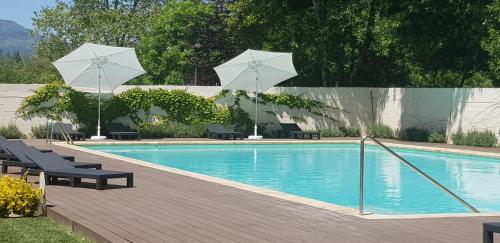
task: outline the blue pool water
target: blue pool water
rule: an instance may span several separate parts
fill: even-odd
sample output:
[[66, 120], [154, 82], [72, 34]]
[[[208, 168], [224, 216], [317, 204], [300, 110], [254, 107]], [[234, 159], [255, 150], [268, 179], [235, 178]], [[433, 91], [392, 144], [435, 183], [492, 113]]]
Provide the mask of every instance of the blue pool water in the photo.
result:
[[[352, 207], [358, 207], [359, 185], [359, 144], [299, 144], [253, 145], [244, 145], [133, 145], [85, 146], [91, 149], [98, 150], [162, 165], [266, 188], [340, 205]], [[381, 214], [463, 213], [469, 211], [449, 196], [412, 171], [386, 152], [376, 146], [366, 146], [365, 187], [365, 210]], [[500, 212], [500, 159], [405, 149], [394, 150], [482, 212]]]

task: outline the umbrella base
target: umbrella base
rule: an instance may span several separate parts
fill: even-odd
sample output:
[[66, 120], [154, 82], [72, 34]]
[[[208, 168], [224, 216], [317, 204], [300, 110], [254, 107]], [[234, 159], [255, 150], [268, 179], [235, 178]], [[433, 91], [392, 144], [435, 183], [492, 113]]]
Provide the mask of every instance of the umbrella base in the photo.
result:
[[91, 136], [90, 140], [91, 138], [91, 140], [102, 139], [107, 139], [107, 137], [105, 136]]
[[252, 135], [247, 137], [249, 138], [247, 139], [263, 139], [263, 136], [259, 135]]

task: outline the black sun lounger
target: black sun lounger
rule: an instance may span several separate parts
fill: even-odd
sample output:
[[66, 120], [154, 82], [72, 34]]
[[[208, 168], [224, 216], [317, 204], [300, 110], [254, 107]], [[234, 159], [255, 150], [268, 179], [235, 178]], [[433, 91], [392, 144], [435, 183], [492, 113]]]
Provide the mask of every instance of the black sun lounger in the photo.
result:
[[303, 139], [308, 138], [312, 139], [315, 138], [319, 140], [320, 138], [320, 132], [316, 131], [302, 131], [302, 129], [295, 123], [280, 123], [280, 125], [283, 129], [283, 130], [287, 135], [288, 137], [293, 138]]
[[207, 136], [208, 138], [219, 139], [228, 139], [232, 138], [233, 139], [239, 139], [243, 140], [243, 133], [241, 132], [237, 132], [230, 128], [226, 128], [221, 124], [207, 124], [206, 127]]
[[127, 187], [133, 187], [133, 173], [127, 172], [102, 170], [75, 168], [71, 163], [54, 154], [48, 153], [42, 153], [33, 148], [29, 147], [14, 146], [6, 149], [7, 151], [19, 158], [21, 162], [29, 163], [30, 162], [37, 164], [42, 169], [45, 174], [46, 182], [48, 184], [56, 184], [59, 178], [68, 178], [71, 186], [74, 187], [80, 184], [82, 179], [96, 179], [96, 190], [102, 190], [107, 184], [107, 180], [114, 178], [126, 178], [127, 182]]
[[120, 140], [129, 138], [130, 139], [140, 139], [140, 134], [137, 130], [126, 127], [123, 124], [119, 123], [106, 123], [103, 125], [108, 134], [114, 139]]
[[[63, 126], [73, 141], [74, 140], [85, 140], [86, 134], [82, 132], [76, 131], [73, 128], [72, 124], [62, 123], [61, 125]], [[53, 134], [55, 138], [56, 139], [60, 140], [64, 140], [64, 137], [63, 132], [59, 126], [58, 124], [54, 124], [53, 129]]]
[[[4, 174], [8, 173], [8, 167], [18, 167], [27, 168], [31, 169], [30, 172], [35, 173], [42, 171], [35, 163], [29, 162], [31, 163], [22, 162], [14, 155], [7, 152], [2, 148], [8, 148], [12, 146], [28, 146], [20, 141], [10, 141], [0, 138], [0, 149], [4, 152], [0, 154], [0, 159], [2, 162], [2, 173]], [[77, 168], [90, 168], [101, 169], [102, 165], [97, 163], [75, 162], [73, 161], [75, 160], [74, 156], [61, 156], [54, 153], [50, 150], [39, 150], [40, 152], [45, 153], [52, 153], [58, 156], [67, 161], [72, 165]]]

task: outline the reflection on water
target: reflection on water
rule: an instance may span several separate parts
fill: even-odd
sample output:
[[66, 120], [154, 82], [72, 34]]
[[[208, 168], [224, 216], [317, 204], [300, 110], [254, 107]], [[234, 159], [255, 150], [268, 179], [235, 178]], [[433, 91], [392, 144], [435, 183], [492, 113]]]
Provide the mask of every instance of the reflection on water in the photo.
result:
[[[121, 146], [90, 146], [90, 148], [190, 171], [258, 186], [346, 206], [357, 207], [359, 192], [359, 145], [347, 144], [315, 144], [299, 145], [290, 144], [286, 145], [169, 145], [165, 146], [147, 145]], [[368, 146], [366, 150], [365, 185], [365, 208], [370, 211], [387, 214], [468, 212], [465, 208], [386, 152], [376, 147]], [[500, 185], [500, 163], [498, 159], [401, 149], [395, 150], [428, 174], [483, 212], [500, 211], [500, 187], [494, 185]]]

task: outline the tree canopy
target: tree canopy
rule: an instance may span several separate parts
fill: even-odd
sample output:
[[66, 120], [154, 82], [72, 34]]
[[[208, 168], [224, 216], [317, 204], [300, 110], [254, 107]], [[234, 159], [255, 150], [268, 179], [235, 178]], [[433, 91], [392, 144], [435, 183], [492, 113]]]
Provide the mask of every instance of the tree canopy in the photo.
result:
[[[53, 7], [43, 9], [35, 15], [33, 35], [40, 39], [35, 56], [18, 61], [0, 62], [0, 69], [4, 70], [17, 62], [18, 70], [31, 70], [27, 67], [50, 63], [86, 42], [109, 45], [136, 47], [139, 58], [148, 74], [129, 82], [133, 84], [183, 84], [214, 85], [219, 81], [212, 68], [249, 48], [273, 51], [293, 52], [295, 65], [299, 75], [282, 85], [307, 86], [364, 86], [389, 87], [500, 87], [500, 0], [458, 0], [454, 1], [408, 0], [399, 1], [375, 0], [332, 1], [324, 0], [93, 0], [75, 0], [70, 1], [60, 1]], [[58, 75], [52, 69], [45, 72], [43, 82]], [[10, 78], [11, 82], [30, 82], [25, 78]], [[2, 77], [1, 83], [10, 77]]]

